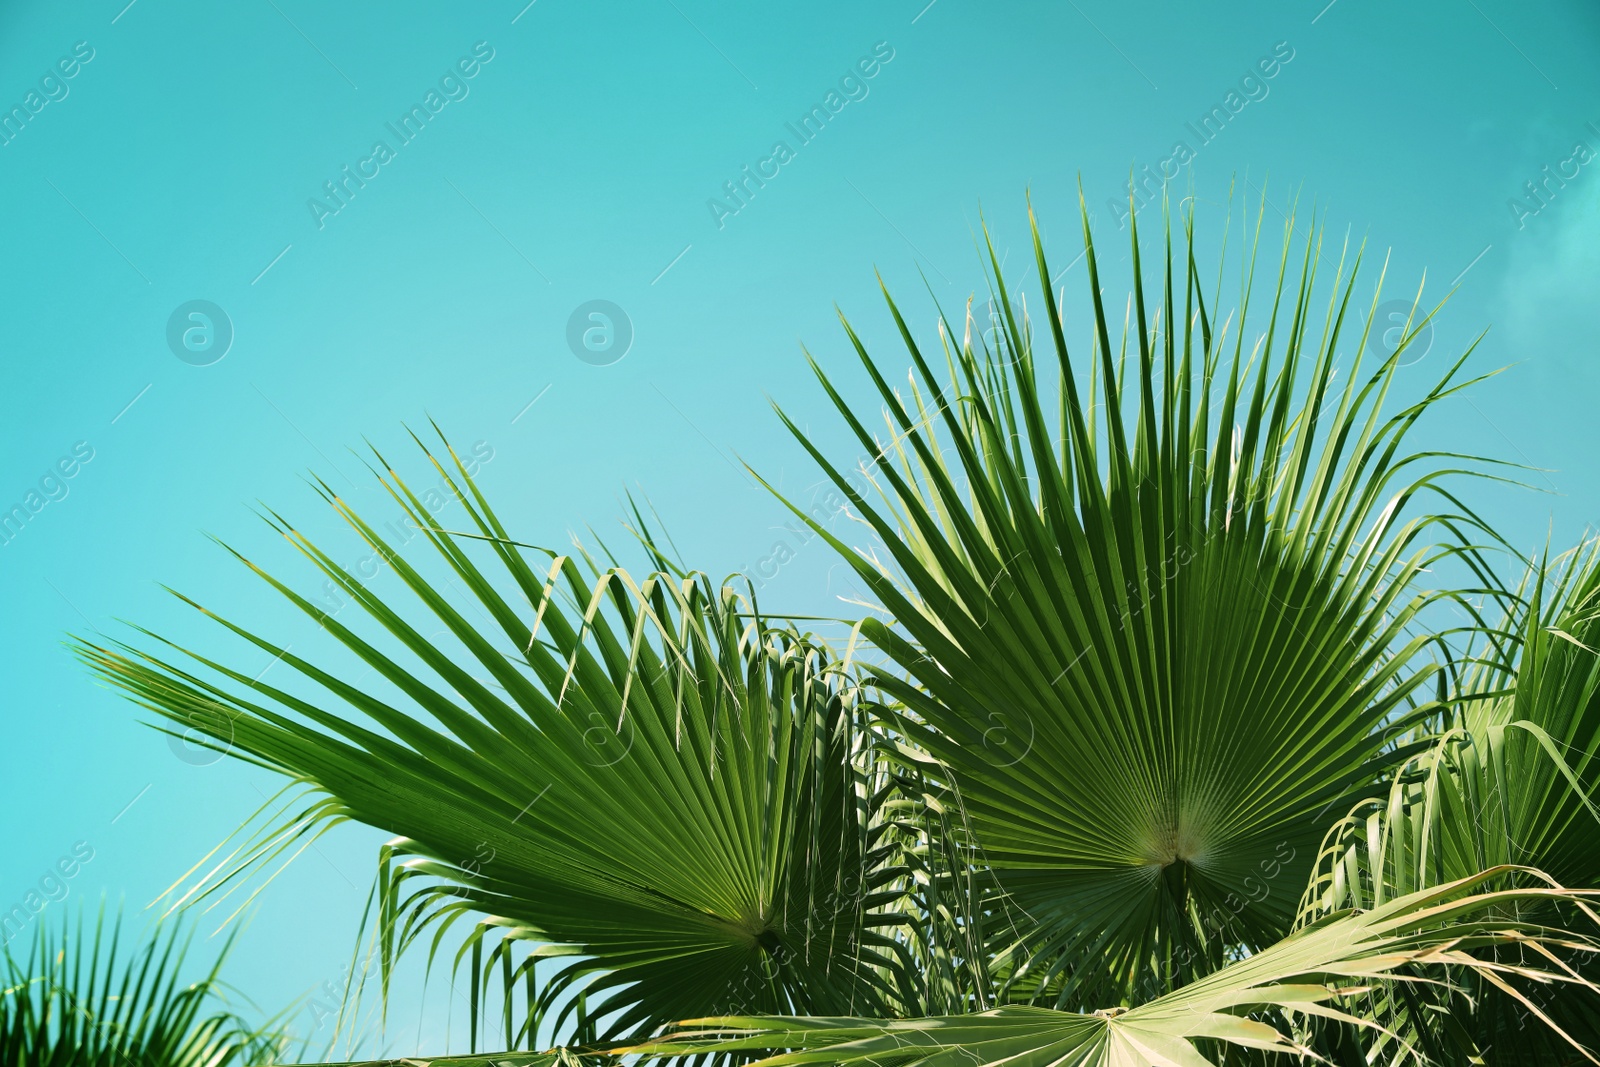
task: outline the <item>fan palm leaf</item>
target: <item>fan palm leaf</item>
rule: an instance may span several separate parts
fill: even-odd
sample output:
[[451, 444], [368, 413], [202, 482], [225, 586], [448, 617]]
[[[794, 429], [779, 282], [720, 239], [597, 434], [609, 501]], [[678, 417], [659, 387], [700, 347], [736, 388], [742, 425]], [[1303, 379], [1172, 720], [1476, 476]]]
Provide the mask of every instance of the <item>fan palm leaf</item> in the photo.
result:
[[[887, 977], [895, 943], [866, 921], [896, 879], [873, 835], [874, 785], [863, 772], [855, 698], [828, 650], [796, 631], [768, 626], [728, 589], [695, 574], [659, 571], [642, 579], [513, 542], [459, 460], [447, 464], [427, 455], [464, 510], [470, 532], [449, 532], [391, 469], [381, 481], [442, 560], [443, 578], [425, 573], [323, 484], [326, 501], [392, 569], [414, 602], [396, 606], [337, 566], [326, 552], [275, 513], [267, 519], [358, 607], [368, 633], [244, 560], [380, 678], [388, 690], [353, 684], [285, 647], [218, 617], [225, 628], [282, 663], [317, 691], [305, 698], [206, 656], [89, 644], [82, 651], [104, 679], [150, 709], [235, 755], [275, 768], [325, 797], [275, 832], [284, 841], [348, 818], [400, 835], [384, 852], [378, 885], [386, 976], [395, 952], [430, 937], [429, 960], [456, 921], [467, 920], [456, 959], [471, 958], [473, 1033], [481, 1030], [480, 978], [495, 977], [505, 998], [505, 1046], [527, 1048], [546, 1013], [556, 1029], [623, 1034], [712, 1010], [793, 1011], [872, 1009], [895, 994]], [[508, 1006], [521, 988], [526, 1008], [515, 1020]], [[516, 945], [535, 949], [513, 961]]]
[[[1472, 524], [1440, 484], [1457, 459], [1405, 450], [1406, 434], [1429, 408], [1454, 391], [1458, 360], [1420, 400], [1388, 415], [1383, 404], [1418, 322], [1388, 359], [1364, 369], [1365, 328], [1355, 303], [1359, 254], [1342, 254], [1324, 314], [1315, 313], [1321, 236], [1295, 246], [1293, 219], [1259, 313], [1254, 250], [1245, 258], [1238, 309], [1218, 326], [1219, 297], [1205, 297], [1190, 214], [1176, 243], [1169, 227], [1158, 267], [1147, 271], [1135, 227], [1130, 324], [1114, 344], [1086, 212], [1083, 235], [1090, 307], [1088, 392], [1067, 342], [1068, 322], [1048, 285], [1042, 290], [1044, 351], [1035, 351], [1028, 311], [1009, 294], [990, 245], [994, 331], [940, 325], [949, 377], [941, 380], [888, 291], [884, 296], [913, 367], [909, 393], [898, 392], [847, 321], [844, 328], [886, 411], [885, 444], [813, 359], [819, 381], [871, 459], [855, 472], [833, 465], [791, 420], [784, 420], [849, 501], [877, 543], [856, 551], [795, 508], [848, 561], [890, 618], [864, 620], [862, 630], [889, 662], [868, 668], [876, 686], [905, 711], [899, 729], [944, 772], [977, 863], [989, 870], [1020, 922], [998, 924], [998, 964], [1012, 991], [1049, 1004], [1133, 1002], [1220, 965], [1227, 944], [1265, 944], [1287, 931], [1330, 812], [1342, 811], [1385, 763], [1383, 729], [1418, 713], [1428, 639], [1407, 629], [1431, 597], [1417, 581], [1437, 558], [1465, 551], [1454, 533]], [[1433, 491], [1449, 510], [1412, 517], [1413, 501]], [[1036, 226], [1032, 234], [1038, 278], [1052, 278]]]

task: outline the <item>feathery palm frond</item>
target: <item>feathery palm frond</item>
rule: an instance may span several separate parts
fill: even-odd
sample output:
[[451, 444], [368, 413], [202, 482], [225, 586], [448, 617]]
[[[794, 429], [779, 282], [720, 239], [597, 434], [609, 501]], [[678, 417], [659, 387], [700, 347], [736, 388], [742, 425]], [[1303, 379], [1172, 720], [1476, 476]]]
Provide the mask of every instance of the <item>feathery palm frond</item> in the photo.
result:
[[506, 1052], [460, 1056], [424, 1057], [370, 1061], [353, 1061], [323, 1064], [319, 1067], [605, 1067], [616, 1063], [615, 1059], [607, 1055], [561, 1048], [542, 1052]]

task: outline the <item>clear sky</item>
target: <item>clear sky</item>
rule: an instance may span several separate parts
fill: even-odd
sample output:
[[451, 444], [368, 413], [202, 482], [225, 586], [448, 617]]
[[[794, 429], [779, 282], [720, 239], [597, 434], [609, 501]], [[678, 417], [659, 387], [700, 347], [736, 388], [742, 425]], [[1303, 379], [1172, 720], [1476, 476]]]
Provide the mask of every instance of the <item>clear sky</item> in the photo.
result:
[[[1474, 492], [1519, 546], [1568, 545], [1598, 516], [1595, 409], [1600, 366], [1592, 319], [1600, 268], [1600, 7], [1578, 0], [1297, 0], [1191, 4], [889, 0], [753, 6], [681, 0], [314, 4], [306, 1], [14, 0], [0, 8], [0, 189], [6, 205], [0, 288], [0, 509], [28, 510], [1, 543], [0, 909], [8, 909], [81, 841], [93, 852], [67, 884], [70, 901], [116, 898], [139, 910], [247, 816], [276, 785], [267, 774], [173, 750], [126, 702], [94, 686], [60, 646], [64, 634], [133, 619], [194, 643], [217, 641], [157, 588], [164, 581], [311, 649], [317, 636], [203, 536], [208, 531], [298, 574], [248, 506], [261, 499], [321, 531], [332, 527], [302, 477], [315, 470], [382, 521], [393, 511], [349, 451], [367, 438], [409, 463], [402, 425], [433, 417], [466, 449], [481, 442], [482, 483], [525, 540], [558, 544], [587, 525], [613, 540], [625, 489], [648, 493], [689, 563], [722, 574], [770, 559], [787, 515], [735, 467], [736, 455], [798, 494], [818, 477], [767, 406], [773, 396], [847, 461], [853, 453], [804, 366], [800, 345], [857, 384], [832, 305], [858, 320], [870, 345], [889, 342], [874, 267], [928, 327], [927, 285], [954, 309], [983, 281], [972, 237], [982, 210], [1012, 271], [1026, 270], [1024, 192], [1031, 190], [1058, 265], [1077, 255], [1076, 182], [1109, 242], [1130, 169], [1181, 170], [1217, 227], [1230, 193], [1317, 208], [1333, 239], [1364, 239], [1395, 297], [1460, 288], [1403, 386], [1414, 389], [1487, 328], [1472, 368], [1515, 367], [1439, 413], [1424, 429], [1440, 447], [1465, 447], [1540, 468], [1533, 491]], [[273, 1007], [340, 977], [381, 835], [350, 827], [323, 839], [262, 897], [229, 977]], [[839, 590], [824, 546], [802, 546], [762, 592], [794, 610], [827, 610]], [[394, 1025], [389, 1047], [402, 1054], [442, 1048], [450, 995]], [[349, 538], [332, 542], [356, 568], [363, 554]]]

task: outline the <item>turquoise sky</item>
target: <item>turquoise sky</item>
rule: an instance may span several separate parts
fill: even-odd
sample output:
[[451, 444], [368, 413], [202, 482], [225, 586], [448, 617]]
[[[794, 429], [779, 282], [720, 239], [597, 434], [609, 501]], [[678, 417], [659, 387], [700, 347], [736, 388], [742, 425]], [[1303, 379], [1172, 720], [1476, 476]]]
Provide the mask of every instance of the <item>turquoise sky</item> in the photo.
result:
[[[1031, 191], [1057, 264], [1075, 258], [1078, 181], [1102, 239], [1115, 245], [1129, 172], [1152, 194], [1164, 173], [1201, 199], [1201, 226], [1221, 227], [1227, 199], [1266, 196], [1270, 223], [1295, 200], [1319, 212], [1333, 242], [1364, 239], [1394, 298], [1459, 289], [1403, 386], [1417, 389], [1487, 328], [1471, 368], [1514, 367], [1441, 411], [1423, 430], [1435, 441], [1546, 469], [1526, 477], [1545, 492], [1473, 490], [1520, 547], [1567, 546], [1597, 518], [1595, 303], [1600, 267], [1600, 7], [1577, 0], [1327, 0], [1186, 5], [885, 0], [749, 6], [690, 0], [317, 5], [301, 0], [74, 0], [52, 4], [14, 0], [0, 8], [0, 190], [7, 204], [0, 306], [0, 509], [24, 509], [0, 539], [0, 651], [7, 680], [0, 745], [0, 909], [11, 909], [78, 848], [67, 900], [122, 899], [139, 910], [247, 817], [277, 785], [269, 776], [174, 749], [126, 703], [92, 685], [60, 645], [64, 635], [133, 619], [182, 639], [223, 646], [157, 587], [167, 583], [311, 650], [317, 636], [203, 536], [210, 532], [295, 574], [290, 556], [248, 509], [261, 499], [320, 532], [334, 529], [302, 477], [313, 470], [381, 521], [393, 512], [351, 452], [366, 438], [410, 464], [403, 427], [434, 418], [481, 461], [481, 481], [525, 540], [558, 544], [589, 525], [612, 542], [628, 489], [648, 494], [687, 560], [712, 572], [770, 568], [786, 513], [737, 469], [736, 457], [798, 495], [818, 478], [767, 407], [774, 397], [847, 461], [853, 453], [805, 368], [800, 345], [855, 384], [834, 303], [878, 346], [889, 340], [873, 268], [931, 328], [926, 285], [953, 309], [983, 282], [973, 236], [982, 210], [1011, 271], [1026, 272], [1024, 192]], [[239, 946], [231, 980], [268, 1007], [340, 980], [382, 835], [348, 827], [322, 840], [269, 889]], [[799, 610], [827, 610], [844, 587], [823, 546], [807, 544], [783, 564], [761, 594]], [[396, 1010], [387, 1047], [398, 1053], [441, 1051], [455, 999], [437, 990], [422, 1011]], [[364, 557], [352, 539], [329, 536], [355, 569]]]

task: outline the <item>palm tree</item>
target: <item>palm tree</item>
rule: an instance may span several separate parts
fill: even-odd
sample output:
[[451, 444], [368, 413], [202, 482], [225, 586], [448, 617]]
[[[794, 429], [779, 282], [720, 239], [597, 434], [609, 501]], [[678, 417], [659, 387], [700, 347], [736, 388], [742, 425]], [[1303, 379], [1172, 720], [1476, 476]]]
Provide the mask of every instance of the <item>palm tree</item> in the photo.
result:
[[[1069, 352], [1066, 311], [1045, 284], [1038, 330], [987, 246], [994, 330], [940, 320], [941, 375], [886, 292], [912, 371], [902, 390], [845, 322], [887, 421], [879, 437], [814, 360], [820, 382], [868, 457], [855, 471], [840, 467], [781, 416], [843, 495], [869, 544], [858, 550], [791, 504], [856, 573], [880, 605], [834, 641], [760, 607], [749, 587], [690, 570], [664, 554], [634, 510], [646, 566], [639, 577], [611, 556], [568, 555], [513, 539], [455, 454], [416, 443], [461, 506], [464, 529], [447, 529], [376, 451], [374, 473], [438, 557], [402, 554], [323, 482], [317, 490], [418, 601], [385, 601], [275, 511], [263, 517], [360, 611], [350, 624], [235, 552], [382, 682], [362, 685], [218, 615], [226, 631], [300, 675], [294, 691], [255, 680], [237, 662], [160, 642], [79, 645], [98, 675], [173, 725], [286, 776], [305, 797], [240, 851], [247, 867], [347, 818], [400, 835], [381, 855], [377, 880], [385, 975], [408, 946], [425, 944], [431, 961], [459, 920], [454, 959], [471, 974], [474, 1047], [487, 1037], [491, 988], [506, 1050], [565, 1038], [565, 1056], [634, 1052], [795, 1062], [1240, 1063], [1267, 1051], [1442, 1060], [1483, 1050], [1426, 1041], [1425, 1008], [1452, 1008], [1479, 986], [1524, 1006], [1535, 983], [1592, 996], [1588, 971], [1569, 962], [1596, 949], [1593, 870], [1570, 860], [1596, 839], [1567, 800], [1518, 809], [1550, 848], [1461, 854], [1369, 902], [1326, 887], [1335, 851], [1365, 862], [1346, 815], [1407, 789], [1470, 703], [1516, 699], [1519, 667], [1485, 654], [1463, 670], [1456, 635], [1429, 622], [1493, 576], [1478, 541], [1493, 537], [1451, 486], [1485, 462], [1407, 448], [1416, 421], [1456, 390], [1465, 353], [1417, 400], [1391, 413], [1384, 406], [1420, 320], [1387, 358], [1362, 366], [1372, 311], [1355, 305], [1360, 251], [1341, 250], [1331, 285], [1318, 286], [1326, 249], [1289, 219], [1277, 268], [1256, 279], [1257, 213], [1234, 310], [1202, 281], [1192, 211], [1147, 269], [1136, 226], [1131, 239], [1133, 290], [1116, 344], [1085, 212], [1088, 359]], [[1517, 646], [1509, 627], [1473, 626], [1498, 654]], [[194, 897], [234, 884], [230, 867], [190, 887]], [[1563, 744], [1595, 736], [1568, 714]], [[1471, 584], [1425, 588], [1452, 567]], [[1034, 227], [1036, 276], [1053, 278]], [[1552, 1028], [1551, 1058], [1578, 1043]]]
[[0, 1061], [11, 1067], [240, 1067], [269, 1061], [287, 1051], [285, 1035], [272, 1025], [252, 1029], [226, 1003], [219, 973], [228, 948], [198, 980], [188, 981], [183, 973], [187, 942], [175, 924], [129, 953], [122, 942], [120, 921], [113, 921], [108, 931], [103, 913], [93, 924], [65, 919], [59, 928], [39, 926], [27, 951], [15, 956], [8, 944], [0, 953]]

